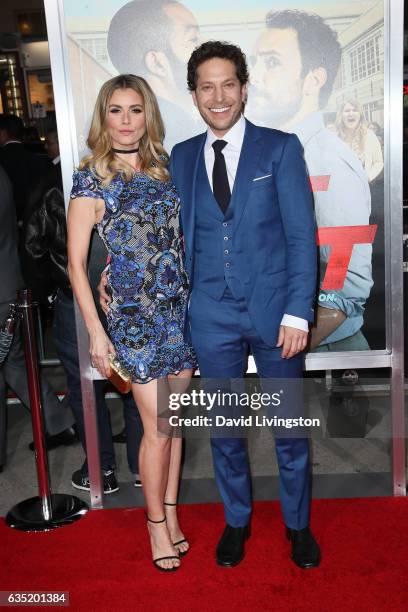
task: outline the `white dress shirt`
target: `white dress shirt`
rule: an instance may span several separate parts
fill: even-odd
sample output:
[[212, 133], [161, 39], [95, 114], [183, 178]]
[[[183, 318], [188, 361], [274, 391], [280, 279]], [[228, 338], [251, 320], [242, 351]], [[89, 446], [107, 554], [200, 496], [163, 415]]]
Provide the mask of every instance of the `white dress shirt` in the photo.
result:
[[[209, 127], [207, 129], [207, 136], [204, 148], [204, 155], [206, 170], [211, 188], [213, 188], [212, 179], [215, 156], [214, 150], [212, 146], [216, 140], [224, 140], [227, 144], [222, 151], [225, 159], [228, 179], [231, 193], [232, 193], [245, 133], [245, 120], [242, 114], [239, 119], [225, 135], [221, 138], [215, 135]], [[280, 324], [302, 330], [308, 332], [308, 323], [305, 319], [291, 315], [285, 313]]]

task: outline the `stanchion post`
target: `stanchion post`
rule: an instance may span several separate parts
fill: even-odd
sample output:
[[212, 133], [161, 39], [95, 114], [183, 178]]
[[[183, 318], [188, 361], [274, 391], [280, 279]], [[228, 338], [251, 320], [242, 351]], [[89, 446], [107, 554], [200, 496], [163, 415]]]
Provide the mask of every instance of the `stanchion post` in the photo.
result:
[[39, 494], [39, 496], [24, 500], [12, 508], [6, 516], [6, 523], [11, 527], [26, 531], [47, 531], [51, 529], [72, 523], [82, 517], [88, 511], [88, 505], [82, 500], [74, 496], [66, 494], [52, 494], [51, 490], [45, 439], [45, 432], [40, 390], [38, 360], [35, 327], [31, 290], [26, 289], [19, 292], [18, 297], [18, 304], [23, 326], [23, 338], [32, 421]]
[[23, 337], [25, 358], [29, 393], [31, 408], [31, 413], [37, 473], [39, 492], [43, 512], [44, 520], [50, 520], [52, 516], [50, 482], [46, 449], [45, 442], [45, 431], [39, 379], [38, 355], [37, 351], [36, 332], [36, 327], [33, 312], [33, 305], [31, 293], [30, 289], [25, 289], [18, 292], [18, 304], [20, 311], [23, 327]]

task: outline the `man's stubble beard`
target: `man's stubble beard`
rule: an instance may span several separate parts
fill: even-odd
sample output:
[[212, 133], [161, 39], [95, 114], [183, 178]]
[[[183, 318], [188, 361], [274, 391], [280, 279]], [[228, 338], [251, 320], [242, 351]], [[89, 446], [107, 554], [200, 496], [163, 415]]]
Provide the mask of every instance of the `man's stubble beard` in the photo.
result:
[[296, 100], [293, 101], [281, 108], [273, 107], [273, 103], [268, 96], [258, 91], [252, 86], [249, 91], [248, 102], [246, 110], [246, 116], [250, 119], [263, 126], [276, 129], [279, 129], [287, 123], [292, 120], [299, 111], [302, 103], [302, 97], [298, 96]]
[[187, 76], [187, 64], [183, 62], [176, 56], [170, 47], [167, 52], [170, 65], [171, 66], [174, 83], [176, 88], [179, 92], [188, 95]]

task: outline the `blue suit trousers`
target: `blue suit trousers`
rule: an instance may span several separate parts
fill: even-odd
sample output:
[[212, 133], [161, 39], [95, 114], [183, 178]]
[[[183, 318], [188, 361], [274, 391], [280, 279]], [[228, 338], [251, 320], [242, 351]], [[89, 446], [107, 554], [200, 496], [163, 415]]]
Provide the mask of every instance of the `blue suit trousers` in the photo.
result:
[[[192, 342], [196, 351], [201, 377], [209, 379], [226, 379], [243, 377], [249, 347], [254, 358], [259, 376], [263, 378], [298, 378], [302, 376], [303, 355], [298, 355], [288, 360], [281, 358], [281, 348], [270, 347], [262, 340], [250, 319], [244, 300], [236, 300], [227, 289], [220, 301], [194, 287], [191, 296], [189, 310], [189, 318]], [[224, 504], [226, 522], [233, 527], [241, 527], [248, 524], [251, 514], [251, 485], [246, 440], [242, 438], [212, 436], [211, 442], [216, 482]], [[310, 490], [309, 459], [309, 441], [304, 438], [275, 438], [275, 442], [280, 478], [280, 499], [285, 524], [291, 529], [303, 529], [309, 522]]]

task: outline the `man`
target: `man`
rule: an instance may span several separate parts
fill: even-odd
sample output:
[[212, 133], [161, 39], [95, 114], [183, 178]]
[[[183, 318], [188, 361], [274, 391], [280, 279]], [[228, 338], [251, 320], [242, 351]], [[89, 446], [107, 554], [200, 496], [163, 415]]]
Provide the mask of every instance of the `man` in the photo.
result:
[[194, 16], [184, 5], [174, 0], [135, 0], [123, 6], [114, 16], [110, 24], [108, 35], [108, 53], [113, 64], [119, 73], [133, 73], [144, 77], [149, 83], [158, 98], [161, 111], [166, 118], [166, 145], [169, 149], [176, 143], [198, 132], [201, 128], [201, 122], [196, 120], [188, 110], [191, 106], [191, 100], [185, 85], [185, 67], [191, 53], [198, 43], [199, 29]]
[[23, 140], [24, 126], [23, 121], [18, 116], [10, 114], [0, 115], [0, 162], [9, 177], [13, 189], [18, 223], [21, 222], [26, 212], [26, 208], [31, 189], [38, 178], [49, 170], [50, 166], [48, 161], [44, 156], [36, 155], [27, 150], [22, 141]]
[[[0, 318], [0, 325], [8, 315], [10, 302], [15, 302], [17, 290], [24, 286], [22, 279], [17, 251], [17, 229], [15, 209], [10, 181], [0, 165]], [[10, 349], [7, 358], [0, 367], [0, 467], [6, 463], [6, 389], [8, 384], [27, 408], [30, 406], [25, 360], [22, 346], [20, 325], [18, 326]], [[75, 433], [72, 428], [74, 421], [73, 415], [66, 405], [60, 403], [53, 390], [43, 376], [41, 383], [45, 424], [47, 435], [46, 439], [48, 448], [54, 448], [60, 445], [69, 445], [76, 441]]]
[[[189, 322], [192, 342], [197, 354], [201, 377], [209, 379], [235, 379], [243, 377], [247, 346], [252, 350], [260, 377], [266, 378], [300, 378], [302, 371], [302, 354], [308, 337], [308, 321], [312, 321], [316, 278], [315, 228], [310, 191], [300, 145], [295, 136], [253, 125], [244, 119], [242, 111], [247, 96], [248, 74], [244, 55], [237, 46], [214, 41], [203, 44], [194, 51], [188, 63], [188, 84], [195, 104], [208, 127], [207, 132], [176, 145], [171, 155], [171, 173], [181, 198], [181, 219], [185, 241], [186, 267], [192, 290], [189, 309]], [[250, 475], [245, 442], [241, 437], [223, 438], [213, 436], [211, 441], [216, 479], [224, 504], [227, 524], [217, 548], [216, 556], [218, 565], [229, 567], [237, 565], [243, 560], [251, 513]], [[308, 441], [303, 439], [276, 438], [276, 445], [281, 481], [281, 502], [288, 535], [292, 543], [292, 559], [301, 568], [316, 567], [320, 560], [320, 550], [309, 529], [309, 480]], [[101, 305], [105, 307], [110, 298], [101, 291]]]
[[[22, 270], [25, 286], [32, 290], [34, 298], [39, 301], [41, 305], [45, 304], [49, 305], [49, 297], [55, 293], [56, 289], [65, 278], [64, 263], [58, 248], [54, 248], [50, 254], [44, 244], [52, 243], [59, 246], [65, 241], [65, 210], [64, 201], [60, 204], [58, 197], [54, 198], [57, 189], [62, 191], [61, 165], [57, 130], [53, 128], [47, 133], [45, 147], [51, 163], [47, 171], [41, 175], [36, 177], [36, 181], [31, 186], [22, 221], [22, 238], [19, 250]], [[50, 199], [53, 218], [53, 223], [47, 226], [47, 222], [50, 216], [45, 205]]]
[[[308, 321], [312, 321], [316, 274], [315, 229], [310, 191], [300, 145], [295, 136], [255, 126], [244, 119], [242, 110], [247, 98], [248, 74], [244, 56], [237, 46], [210, 41], [195, 49], [188, 63], [188, 83], [194, 102], [207, 126], [207, 132], [175, 146], [171, 158], [171, 173], [182, 200], [181, 217], [186, 249], [186, 267], [192, 290], [189, 309], [191, 336], [202, 378], [239, 378], [244, 374], [246, 347], [251, 349], [260, 376], [264, 378], [299, 378], [302, 372], [302, 354], [308, 337]], [[217, 563], [223, 566], [236, 566], [244, 556], [244, 541], [248, 537], [251, 508], [250, 478], [245, 442], [240, 438], [220, 438], [213, 436], [211, 442], [216, 480], [224, 503], [227, 524], [217, 548]], [[318, 566], [320, 557], [319, 549], [309, 529], [309, 481], [308, 442], [305, 438], [287, 439], [276, 438], [276, 448], [280, 472], [282, 508], [289, 537], [292, 541], [292, 559], [301, 567]]]
[[59, 146], [58, 133], [56, 128], [50, 128], [47, 133], [45, 143], [45, 148], [50, 159], [51, 159], [53, 166], [60, 165], [60, 153]]
[[[295, 133], [299, 138], [304, 148], [306, 163], [313, 187], [317, 224], [319, 228], [357, 225], [368, 226], [371, 206], [368, 181], [362, 165], [350, 148], [325, 127], [320, 109], [324, 108], [330, 96], [341, 60], [341, 50], [335, 32], [318, 16], [299, 11], [286, 11], [267, 13], [266, 28], [257, 39], [255, 62], [251, 72], [252, 85], [250, 116], [261, 120], [264, 125]], [[316, 325], [312, 330], [311, 347], [320, 351], [335, 350], [362, 350], [370, 348], [362, 332], [364, 308], [372, 286], [371, 244], [354, 244], [342, 289], [321, 289], [317, 308]], [[330, 245], [320, 246], [320, 281], [324, 276], [330, 254]]]

